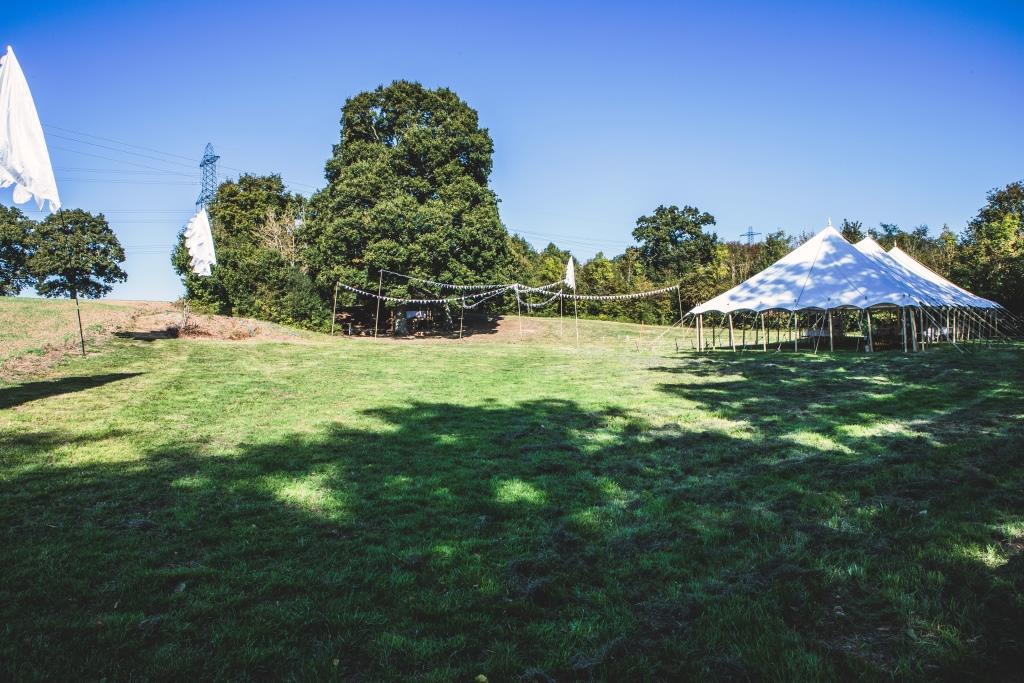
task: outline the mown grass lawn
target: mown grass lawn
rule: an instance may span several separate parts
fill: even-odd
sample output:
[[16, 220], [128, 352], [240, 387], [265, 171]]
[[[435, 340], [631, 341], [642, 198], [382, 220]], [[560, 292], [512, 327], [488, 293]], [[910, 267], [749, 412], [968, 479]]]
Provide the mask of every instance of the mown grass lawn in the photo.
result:
[[1009, 346], [916, 354], [639, 353], [622, 344], [576, 348], [557, 343], [399, 343], [327, 338], [302, 344], [115, 340], [102, 354], [64, 361], [54, 376], [0, 389], [0, 678], [26, 680], [260, 679], [453, 680], [596, 680], [916, 678], [1009, 678], [1020, 675], [1024, 644], [1024, 348]]

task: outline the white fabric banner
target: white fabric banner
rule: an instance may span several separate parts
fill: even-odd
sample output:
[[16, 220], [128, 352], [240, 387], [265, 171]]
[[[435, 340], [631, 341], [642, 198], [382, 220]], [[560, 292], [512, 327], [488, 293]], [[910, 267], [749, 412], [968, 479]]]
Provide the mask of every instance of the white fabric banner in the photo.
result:
[[190, 263], [193, 272], [201, 276], [209, 276], [211, 272], [211, 267], [216, 264], [214, 245], [208, 216], [206, 211], [203, 207], [190, 220], [185, 231], [185, 244], [191, 259]]
[[7, 46], [6, 54], [0, 57], [0, 189], [14, 185], [13, 199], [15, 203], [24, 203], [33, 197], [40, 210], [47, 201], [51, 212], [57, 211], [61, 205], [51, 164], [42, 129], [27, 81], [11, 47]]
[[570, 256], [566, 265], [565, 284], [574, 290], [576, 289], [575, 275], [573, 258]]

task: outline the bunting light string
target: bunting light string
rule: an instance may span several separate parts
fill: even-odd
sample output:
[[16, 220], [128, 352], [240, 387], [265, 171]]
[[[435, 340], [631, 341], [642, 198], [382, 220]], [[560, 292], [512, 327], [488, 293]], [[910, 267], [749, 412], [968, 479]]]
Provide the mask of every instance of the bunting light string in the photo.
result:
[[559, 293], [556, 293], [548, 299], [542, 302], [536, 302], [532, 303], [524, 300], [520, 295], [518, 288], [516, 294], [519, 303], [528, 308], [535, 309], [544, 307], [559, 299]]
[[[494, 283], [488, 284], [459, 284], [436, 281], [420, 277], [397, 272], [386, 269], [381, 269], [382, 272], [412, 281], [417, 281], [443, 289], [464, 290], [494, 290], [500, 288], [508, 288], [512, 286], [512, 283], [506, 283], [498, 284]], [[538, 289], [547, 290], [562, 284], [560, 280], [537, 287]]]
[[[530, 287], [516, 283], [508, 285], [500, 285], [488, 291], [474, 293], [456, 297], [425, 299], [427, 298], [406, 298], [381, 295], [344, 284], [339, 283], [339, 287], [362, 296], [400, 304], [460, 304], [466, 308], [472, 308], [489, 299], [512, 290], [521, 304], [530, 308], [538, 308], [548, 305], [558, 299], [582, 301], [619, 301], [646, 298], [678, 290], [680, 285], [671, 286], [643, 292], [605, 295], [588, 295], [570, 294], [563, 291], [552, 293], [546, 288], [552, 285], [541, 287]], [[531, 303], [523, 300], [521, 293], [532, 293], [546, 293], [551, 297], [543, 302]], [[470, 306], [466, 301], [475, 301]]]
[[[587, 301], [602, 301], [625, 300], [645, 298], [662, 294], [680, 289], [678, 284], [667, 287], [643, 292], [619, 294], [603, 295], [585, 295], [573, 294], [562, 292], [555, 294], [553, 298], [561, 298], [566, 300]], [[538, 288], [529, 287], [521, 285], [514, 286], [518, 296], [518, 292], [547, 292]]]
[[[394, 297], [386, 295], [380, 295], [344, 284], [339, 283], [340, 287], [346, 290], [362, 296], [400, 304], [451, 304], [462, 303], [466, 308], [471, 308], [484, 300], [505, 292], [510, 288], [502, 286], [494, 290], [458, 297], [425, 299]], [[471, 306], [465, 306], [464, 301], [476, 299], [482, 297], [481, 301], [476, 302]]]

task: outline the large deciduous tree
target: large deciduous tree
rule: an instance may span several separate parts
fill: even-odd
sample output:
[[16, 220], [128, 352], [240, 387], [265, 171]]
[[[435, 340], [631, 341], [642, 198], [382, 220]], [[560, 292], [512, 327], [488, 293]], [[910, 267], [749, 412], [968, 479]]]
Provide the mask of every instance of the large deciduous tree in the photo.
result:
[[287, 191], [279, 175], [256, 176], [245, 174], [236, 180], [222, 182], [208, 207], [218, 263], [208, 278], [191, 273], [183, 233], [172, 256], [172, 264], [183, 279], [188, 299], [193, 306], [221, 313], [255, 317], [276, 322], [298, 324], [313, 328], [323, 327], [329, 315], [323, 300], [315, 290], [300, 260], [301, 228], [296, 221], [304, 209], [304, 198]]
[[124, 282], [128, 276], [121, 267], [126, 254], [103, 214], [94, 215], [81, 209], [73, 209], [50, 215], [37, 224], [32, 240], [34, 251], [29, 260], [30, 271], [36, 280], [35, 286], [38, 293], [45, 297], [98, 298], [110, 293], [113, 283]]
[[102, 213], [95, 215], [80, 209], [73, 209], [52, 214], [37, 224], [32, 236], [33, 253], [28, 261], [29, 270], [35, 282], [35, 288], [40, 295], [48, 297], [68, 296], [75, 300], [82, 354], [85, 355], [85, 343], [78, 303], [80, 298], [98, 298], [109, 293], [114, 283], [126, 281], [127, 275], [121, 266], [125, 259], [124, 250]]
[[[492, 164], [493, 143], [487, 130], [479, 125], [477, 112], [448, 88], [428, 89], [417, 83], [398, 81], [348, 99], [342, 111], [341, 138], [326, 166], [327, 187], [312, 198], [305, 244], [305, 258], [322, 293], [326, 294], [339, 281], [376, 289], [378, 271], [386, 269], [438, 280], [468, 283], [495, 281], [508, 276], [512, 250], [509, 236], [499, 218], [497, 197], [488, 185]], [[402, 280], [385, 280], [387, 293], [401, 296], [411, 290]]]
[[676, 206], [658, 206], [652, 216], [641, 216], [636, 222], [636, 227], [632, 233], [639, 245], [639, 253], [649, 273], [666, 281], [679, 279], [694, 269], [712, 263], [717, 255], [718, 240], [717, 235], [706, 233], [704, 229], [715, 225], [715, 217], [692, 206], [685, 206], [681, 209]]
[[8, 296], [17, 295], [24, 288], [32, 284], [32, 277], [27, 266], [32, 253], [31, 239], [33, 222], [29, 219], [17, 208], [0, 206], [0, 296]]

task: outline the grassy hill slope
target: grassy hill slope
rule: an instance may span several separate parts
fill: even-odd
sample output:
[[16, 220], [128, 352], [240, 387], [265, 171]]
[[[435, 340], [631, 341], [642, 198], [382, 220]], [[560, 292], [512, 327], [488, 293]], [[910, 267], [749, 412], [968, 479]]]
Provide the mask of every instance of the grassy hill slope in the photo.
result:
[[426, 680], [665, 680], [694, 677], [806, 680], [1011, 676], [1020, 671], [1024, 601], [1024, 358], [1018, 346], [910, 355], [677, 354], [674, 342], [644, 347], [624, 339], [647, 331], [587, 321], [581, 349], [556, 320], [529, 319], [521, 342], [515, 323], [468, 341], [398, 341], [306, 335], [301, 342], [111, 338], [85, 360], [68, 356], [46, 377], [0, 385], [0, 677], [14, 679], [148, 678]]

